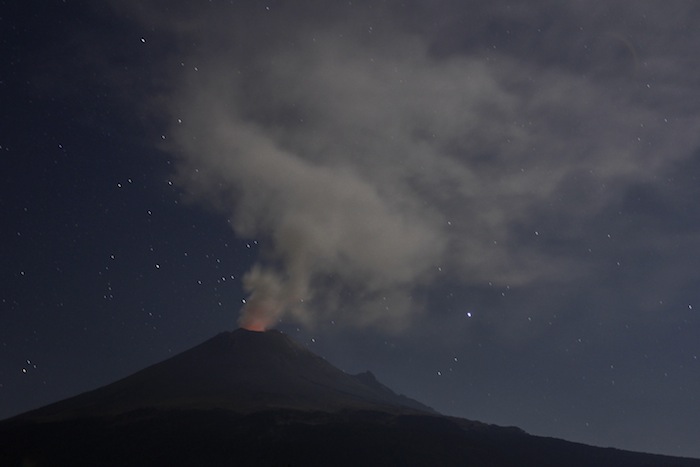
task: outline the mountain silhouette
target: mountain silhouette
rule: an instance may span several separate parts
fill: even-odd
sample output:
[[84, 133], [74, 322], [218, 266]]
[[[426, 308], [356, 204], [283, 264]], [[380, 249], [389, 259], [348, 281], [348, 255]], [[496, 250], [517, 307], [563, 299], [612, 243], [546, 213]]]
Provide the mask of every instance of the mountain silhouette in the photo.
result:
[[529, 435], [518, 428], [496, 426], [443, 415], [410, 398], [398, 395], [382, 384], [369, 372], [350, 376], [278, 331], [257, 332], [240, 329], [223, 333], [191, 349], [109, 385], [0, 422], [0, 466], [314, 466], [507, 466], [700, 467], [700, 460], [630, 452]]
[[225, 409], [243, 413], [275, 408], [303, 410], [334, 411], [345, 409], [361, 409], [393, 412], [408, 411], [435, 412], [428, 407], [404, 396], [399, 396], [382, 384], [369, 372], [355, 376], [345, 373], [275, 329], [265, 332], [249, 331], [241, 328], [231, 332], [222, 333], [191, 349], [109, 385], [25, 414], [20, 418], [36, 420], [55, 420], [81, 416], [114, 415], [144, 408], [213, 409]]

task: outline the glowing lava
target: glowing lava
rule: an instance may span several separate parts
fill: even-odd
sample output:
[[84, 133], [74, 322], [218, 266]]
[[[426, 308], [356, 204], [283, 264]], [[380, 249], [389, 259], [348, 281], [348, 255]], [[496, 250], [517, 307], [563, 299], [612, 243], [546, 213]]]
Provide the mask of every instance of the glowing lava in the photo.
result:
[[283, 301], [274, 296], [271, 297], [265, 293], [267, 290], [253, 292], [241, 310], [238, 322], [239, 326], [248, 330], [262, 332], [272, 327], [279, 320], [279, 316], [283, 313], [284, 309]]
[[264, 332], [272, 326], [274, 322], [274, 316], [266, 307], [260, 306], [252, 306], [249, 301], [247, 305], [243, 310], [238, 321], [239, 326], [249, 331]]
[[267, 327], [267, 323], [264, 322], [264, 320], [258, 320], [253, 318], [240, 322], [241, 327], [249, 331], [262, 332], [266, 331]]

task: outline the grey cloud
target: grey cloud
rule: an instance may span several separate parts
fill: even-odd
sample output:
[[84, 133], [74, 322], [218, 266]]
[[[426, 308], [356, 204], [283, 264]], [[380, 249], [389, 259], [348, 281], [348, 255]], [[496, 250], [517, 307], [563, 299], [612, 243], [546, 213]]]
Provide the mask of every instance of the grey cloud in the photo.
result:
[[[286, 315], [311, 327], [321, 320], [335, 319], [360, 326], [375, 325], [398, 331], [427, 306], [416, 291], [438, 281], [442, 269], [470, 284], [494, 283], [521, 286], [550, 281], [567, 281], [593, 273], [595, 264], [581, 255], [520, 240], [519, 229], [530, 226], [535, 237], [534, 218], [559, 219], [556, 235], [581, 241], [588, 224], [636, 182], [654, 182], [654, 175], [679, 159], [687, 158], [698, 143], [698, 119], [667, 114], [660, 103], [684, 82], [662, 74], [650, 87], [627, 73], [600, 73], [606, 65], [655, 66], [661, 58], [642, 36], [631, 38], [613, 28], [602, 11], [585, 17], [588, 24], [604, 25], [609, 32], [595, 37], [594, 50], [586, 52], [588, 37], [574, 27], [581, 12], [576, 2], [562, 16], [564, 23], [552, 26], [543, 9], [492, 11], [495, 20], [512, 21], [526, 48], [506, 43], [487, 52], [465, 46], [462, 40], [489, 42], [489, 28], [482, 23], [476, 37], [461, 39], [405, 26], [411, 22], [382, 18], [375, 31], [337, 19], [315, 22], [291, 14], [276, 35], [266, 36], [257, 54], [240, 19], [233, 19], [234, 30], [229, 35], [224, 18], [237, 15], [223, 9], [208, 29], [177, 27], [211, 48], [199, 48], [185, 61], [203, 63], [196, 74], [190, 73], [167, 99], [173, 122], [170, 149], [179, 155], [179, 180], [194, 197], [226, 210], [238, 235], [261, 239], [265, 255], [245, 279], [250, 295], [245, 314], [264, 308], [272, 321]], [[589, 68], [550, 66], [551, 54], [571, 53], [589, 56]], [[623, 7], [610, 10], [610, 17], [626, 17]], [[457, 44], [448, 55], [435, 52], [448, 49], [447, 42]], [[646, 77], [654, 74], [646, 69], [636, 72]]]

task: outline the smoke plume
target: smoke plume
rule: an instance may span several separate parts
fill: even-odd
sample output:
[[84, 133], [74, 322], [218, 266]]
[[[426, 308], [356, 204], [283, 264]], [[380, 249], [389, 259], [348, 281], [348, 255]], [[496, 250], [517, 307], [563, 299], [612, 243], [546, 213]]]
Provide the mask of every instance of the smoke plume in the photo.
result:
[[[170, 12], [167, 19], [139, 3], [139, 13], [154, 31], [171, 30], [179, 40], [181, 54], [164, 67], [172, 86], [163, 98], [171, 121], [167, 150], [178, 156], [178, 181], [193, 198], [226, 212], [238, 237], [258, 239], [262, 255], [243, 280], [248, 299], [241, 313], [240, 325], [261, 330], [283, 318], [311, 326], [332, 320], [399, 331], [428, 307], [424, 290], [447, 279], [468, 284], [522, 285], [540, 281], [554, 282], [587, 272], [587, 261], [537, 242], [540, 230], [556, 229], [560, 238], [577, 238], [590, 220], [629, 185], [644, 180], [687, 150], [665, 151], [666, 147], [691, 148], [698, 132], [681, 121], [669, 132], [659, 113], [640, 100], [635, 89], [609, 85], [611, 81], [627, 79], [634, 70], [604, 54], [550, 69], [544, 47], [535, 61], [517, 52], [502, 54], [496, 49], [459, 48], [444, 35], [402, 21], [397, 7], [346, 6], [347, 10], [278, 5], [266, 9], [256, 3], [237, 7], [212, 6], [196, 12]], [[620, 46], [619, 34], [597, 35], [594, 52]], [[490, 18], [516, 21], [507, 15], [530, 14], [522, 10], [495, 11], [483, 9]], [[570, 40], [564, 30], [550, 29], [545, 45]], [[654, 145], [641, 143], [640, 130], [654, 137]], [[487, 34], [475, 16], [469, 29]]]

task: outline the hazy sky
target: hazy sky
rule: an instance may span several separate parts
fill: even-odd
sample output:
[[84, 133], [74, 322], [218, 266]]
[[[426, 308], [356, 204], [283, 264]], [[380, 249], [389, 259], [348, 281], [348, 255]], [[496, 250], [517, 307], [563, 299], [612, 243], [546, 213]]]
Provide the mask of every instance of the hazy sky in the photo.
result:
[[386, 384], [445, 413], [597, 445], [700, 457], [700, 206], [700, 60], [700, 6], [693, 2], [478, 1], [334, 2], [116, 1], [112, 2], [46, 1], [36, 3], [0, 2], [0, 96], [1, 212], [0, 417], [6, 417], [105, 384], [241, 324], [279, 328], [349, 373], [370, 369]]

